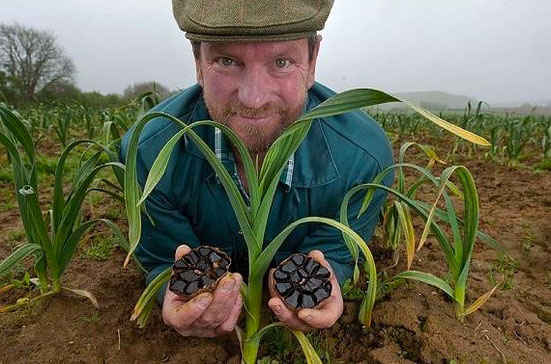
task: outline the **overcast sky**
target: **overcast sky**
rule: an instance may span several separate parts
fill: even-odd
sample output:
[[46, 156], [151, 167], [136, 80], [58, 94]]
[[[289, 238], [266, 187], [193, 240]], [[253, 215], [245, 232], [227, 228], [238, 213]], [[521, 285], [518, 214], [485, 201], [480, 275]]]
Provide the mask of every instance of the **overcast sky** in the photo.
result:
[[[551, 100], [551, 0], [337, 0], [322, 33], [324, 38], [317, 68], [317, 79], [337, 91], [355, 87], [371, 87], [393, 92], [438, 90], [475, 97], [493, 103], [520, 101]], [[9, 23], [16, 21], [25, 25], [53, 31], [65, 51], [75, 62], [78, 68], [77, 83], [84, 91], [121, 92], [129, 84], [153, 79], [171, 88], [184, 88], [195, 82], [191, 48], [173, 19], [170, 0], [0, 0], [0, 22]]]

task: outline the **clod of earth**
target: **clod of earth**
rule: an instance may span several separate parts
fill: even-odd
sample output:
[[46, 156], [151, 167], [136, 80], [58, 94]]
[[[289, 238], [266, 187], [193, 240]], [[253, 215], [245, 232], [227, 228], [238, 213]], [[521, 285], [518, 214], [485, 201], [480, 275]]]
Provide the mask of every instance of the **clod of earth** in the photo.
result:
[[285, 260], [275, 269], [274, 274], [275, 286], [276, 290], [288, 307], [293, 310], [305, 308], [312, 308], [317, 306], [331, 295], [332, 285], [329, 279], [331, 274], [328, 269], [324, 267], [314, 259], [301, 253], [296, 253]]
[[227, 274], [231, 261], [230, 257], [227, 254], [216, 248], [208, 246], [201, 246], [191, 250], [191, 252], [175, 262], [173, 266], [173, 272], [170, 280], [169, 289], [176, 294], [182, 297], [189, 299], [205, 291], [213, 291], [219, 280]]

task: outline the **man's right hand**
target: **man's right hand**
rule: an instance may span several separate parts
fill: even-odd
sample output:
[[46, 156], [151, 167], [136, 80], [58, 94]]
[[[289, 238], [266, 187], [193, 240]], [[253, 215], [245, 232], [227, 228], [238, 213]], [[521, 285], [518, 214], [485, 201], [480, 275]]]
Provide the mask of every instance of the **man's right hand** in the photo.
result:
[[[167, 288], [165, 295], [162, 311], [163, 320], [168, 325], [172, 327], [182, 336], [213, 337], [233, 332], [242, 309], [242, 298], [240, 292], [242, 277], [239, 273], [231, 273], [220, 280], [214, 292], [205, 292], [195, 297], [187, 302]], [[182, 245], [177, 248], [175, 255], [176, 260], [190, 253], [191, 249], [186, 245]]]

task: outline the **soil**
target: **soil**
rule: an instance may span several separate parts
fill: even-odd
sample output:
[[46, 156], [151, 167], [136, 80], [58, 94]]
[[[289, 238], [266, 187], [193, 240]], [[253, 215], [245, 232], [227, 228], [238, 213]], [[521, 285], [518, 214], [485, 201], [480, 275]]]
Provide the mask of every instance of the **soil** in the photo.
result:
[[[453, 163], [466, 165], [473, 173], [480, 196], [481, 210], [481, 229], [496, 239], [519, 264], [506, 289], [498, 290], [481, 309], [460, 322], [455, 316], [455, 304], [426, 284], [412, 283], [395, 288], [376, 304], [371, 329], [363, 328], [356, 320], [359, 304], [355, 301], [347, 302], [345, 312], [337, 324], [314, 335], [317, 347], [324, 352], [324, 362], [347, 363], [551, 363], [551, 223], [551, 172], [538, 173], [524, 165], [512, 168], [500, 163], [478, 157], [457, 159]], [[239, 363], [239, 345], [234, 335], [212, 339], [184, 338], [163, 324], [158, 308], [152, 315], [146, 328], [140, 330], [129, 318], [133, 307], [144, 288], [144, 279], [135, 264], [123, 270], [124, 252], [117, 248], [106, 261], [90, 260], [77, 253], [63, 281], [64, 286], [89, 290], [100, 301], [98, 310], [89, 301], [66, 291], [27, 309], [0, 315], [0, 363]], [[471, 303], [494, 286], [488, 279], [491, 271], [499, 282], [504, 273], [498, 269], [498, 254], [478, 241], [473, 256], [466, 303]], [[416, 256], [412, 268], [442, 276], [446, 274], [446, 267], [437, 242], [430, 239]], [[12, 249], [9, 233], [21, 229], [18, 213], [14, 210], [0, 213], [0, 259], [6, 257]], [[392, 255], [374, 243], [375, 256], [381, 270], [392, 263]], [[0, 306], [12, 302], [25, 294], [22, 290], [0, 294]], [[262, 342], [261, 355], [275, 356], [273, 349], [277, 343]], [[297, 349], [286, 357], [286, 362], [301, 361], [301, 353]], [[403, 256], [398, 265], [388, 272], [394, 273], [405, 269]], [[123, 209], [118, 204], [110, 203], [102, 209]], [[96, 230], [94, 234], [107, 234], [106, 230]], [[436, 151], [445, 153], [445, 143]], [[118, 225], [124, 225], [124, 218], [119, 218]], [[8, 184], [2, 184], [0, 188], [13, 188]], [[90, 244], [87, 237], [82, 246]]]

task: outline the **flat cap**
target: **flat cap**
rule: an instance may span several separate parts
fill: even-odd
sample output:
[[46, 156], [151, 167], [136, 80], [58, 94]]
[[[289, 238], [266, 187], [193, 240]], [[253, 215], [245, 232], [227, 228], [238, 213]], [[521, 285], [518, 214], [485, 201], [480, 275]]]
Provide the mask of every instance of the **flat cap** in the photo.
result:
[[280, 41], [307, 38], [323, 28], [333, 4], [333, 0], [173, 0], [173, 8], [174, 16], [180, 28], [186, 32], [186, 37], [191, 40], [202, 41]]

